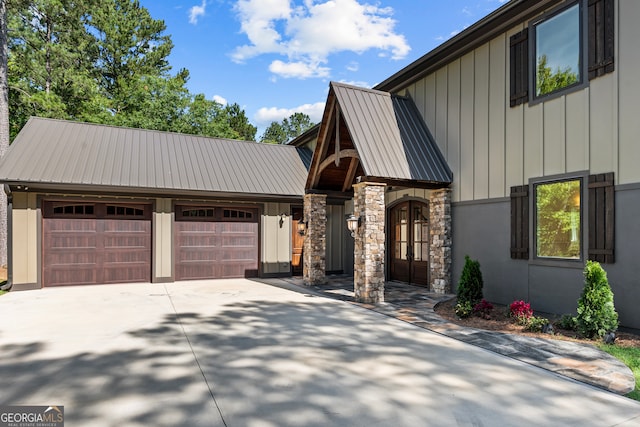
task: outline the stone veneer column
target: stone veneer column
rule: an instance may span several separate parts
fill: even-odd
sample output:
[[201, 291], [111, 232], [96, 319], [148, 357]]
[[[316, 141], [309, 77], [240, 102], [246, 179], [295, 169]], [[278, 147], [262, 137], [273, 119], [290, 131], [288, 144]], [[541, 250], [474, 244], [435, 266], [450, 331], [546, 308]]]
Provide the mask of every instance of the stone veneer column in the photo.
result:
[[385, 249], [385, 184], [371, 183], [364, 182], [353, 185], [354, 191], [354, 214], [360, 218], [360, 226], [355, 234], [354, 251], [354, 284], [355, 298], [357, 302], [377, 304], [384, 301], [384, 290], [385, 276], [384, 271]]
[[304, 199], [304, 219], [307, 223], [306, 234], [303, 247], [303, 276], [304, 284], [308, 286], [326, 283], [326, 276], [325, 272], [326, 260], [326, 195], [322, 194], [305, 194]]
[[430, 199], [430, 258], [431, 280], [431, 291], [438, 293], [451, 293], [452, 235], [451, 204], [451, 189], [439, 189], [431, 192]]

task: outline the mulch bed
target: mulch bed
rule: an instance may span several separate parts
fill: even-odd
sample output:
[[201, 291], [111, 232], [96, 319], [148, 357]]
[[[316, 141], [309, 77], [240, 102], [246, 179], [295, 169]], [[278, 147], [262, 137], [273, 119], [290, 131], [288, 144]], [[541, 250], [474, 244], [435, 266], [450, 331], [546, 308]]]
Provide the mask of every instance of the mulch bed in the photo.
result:
[[[549, 315], [535, 313], [535, 315], [549, 318], [554, 328], [554, 334], [552, 335], [539, 332], [530, 332], [524, 331], [522, 326], [516, 324], [513, 319], [507, 316], [508, 310], [508, 306], [492, 303], [494, 307], [489, 319], [485, 319], [481, 317], [474, 315], [464, 319], [459, 318], [455, 313], [456, 298], [439, 304], [435, 308], [435, 312], [444, 318], [458, 325], [479, 329], [531, 336], [542, 338], [548, 338], [568, 340], [590, 344], [595, 344], [597, 341], [582, 338], [574, 331], [563, 329], [557, 325], [558, 318], [550, 318]], [[640, 348], [640, 335], [627, 332], [617, 331], [615, 343], [620, 346]]]

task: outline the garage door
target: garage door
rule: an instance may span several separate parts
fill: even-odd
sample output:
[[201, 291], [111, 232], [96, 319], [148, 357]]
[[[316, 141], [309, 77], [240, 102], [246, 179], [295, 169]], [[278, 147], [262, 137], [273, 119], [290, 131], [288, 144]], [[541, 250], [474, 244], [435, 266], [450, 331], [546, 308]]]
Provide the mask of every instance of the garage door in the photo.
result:
[[176, 206], [175, 239], [175, 280], [213, 279], [224, 278], [256, 277], [258, 273], [258, 209], [206, 206]]
[[137, 204], [67, 202], [50, 202], [43, 203], [43, 286], [141, 282], [151, 282], [151, 205]]

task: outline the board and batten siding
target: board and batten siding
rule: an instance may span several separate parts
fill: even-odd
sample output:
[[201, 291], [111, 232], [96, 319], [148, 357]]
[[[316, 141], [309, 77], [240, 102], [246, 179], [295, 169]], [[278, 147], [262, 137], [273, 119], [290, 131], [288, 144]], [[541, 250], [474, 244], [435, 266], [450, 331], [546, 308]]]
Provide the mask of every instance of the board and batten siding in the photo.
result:
[[413, 99], [434, 136], [454, 175], [453, 202], [509, 197], [510, 186], [527, 184], [530, 178], [588, 170], [592, 173], [614, 172], [618, 185], [640, 182], [640, 168], [636, 165], [640, 155], [640, 145], [636, 142], [640, 131], [637, 105], [640, 98], [640, 51], [637, 47], [640, 31], [636, 21], [640, 13], [640, 2], [633, 0], [617, 0], [616, 5], [616, 71], [590, 81], [588, 87], [535, 105], [527, 103], [514, 107], [509, 107], [509, 37], [523, 29], [525, 24], [519, 25], [414, 83], [403, 92]]
[[289, 274], [291, 268], [290, 264], [291, 260], [292, 248], [290, 205], [289, 203], [265, 203], [261, 221], [261, 228], [262, 232], [261, 241], [261, 250], [262, 274], [269, 275]]
[[11, 212], [12, 255], [11, 262], [13, 284], [24, 285], [31, 285], [35, 286], [39, 281], [39, 257], [40, 241], [38, 237], [39, 233], [40, 214], [40, 210], [37, 204], [37, 194], [33, 193], [19, 192], [13, 192], [13, 208]]
[[174, 214], [172, 206], [172, 199], [163, 199], [157, 198], [155, 205], [156, 207], [153, 213], [153, 219], [152, 230], [154, 234], [153, 244], [154, 264], [153, 268], [154, 274], [153, 281], [161, 281], [166, 282], [173, 281], [174, 275], [173, 268], [174, 264], [173, 251], [173, 240], [174, 232], [173, 228], [174, 222]]

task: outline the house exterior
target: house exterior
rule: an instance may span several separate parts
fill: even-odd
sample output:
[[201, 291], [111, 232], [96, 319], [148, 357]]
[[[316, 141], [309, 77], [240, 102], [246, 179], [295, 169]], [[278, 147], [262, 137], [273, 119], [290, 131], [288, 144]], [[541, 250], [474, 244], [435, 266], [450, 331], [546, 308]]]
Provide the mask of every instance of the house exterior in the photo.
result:
[[[640, 300], [640, 264], [636, 259], [640, 234], [640, 169], [636, 163], [640, 160], [638, 105], [640, 86], [635, 78], [640, 68], [640, 29], [636, 22], [640, 14], [640, 3], [632, 0], [511, 1], [489, 16], [378, 85], [377, 89], [408, 96], [414, 101], [453, 172], [452, 198], [453, 236], [452, 282], [457, 283], [466, 254], [480, 261], [485, 282], [485, 297], [505, 304], [517, 299], [528, 300], [535, 309], [552, 313], [574, 313], [583, 284], [582, 269], [587, 258], [600, 261], [607, 272], [622, 325], [640, 329], [640, 312], [635, 308]], [[569, 69], [573, 79], [564, 81], [560, 72]], [[556, 194], [561, 205], [549, 203], [549, 195]], [[555, 88], [545, 76], [561, 81]], [[554, 64], [545, 70], [542, 61]]]
[[38, 118], [31, 118], [11, 146], [0, 166], [3, 181], [10, 200], [10, 224], [9, 279], [14, 290], [63, 285], [139, 282], [171, 282], [177, 280], [292, 275], [292, 214], [302, 207], [302, 199], [311, 153], [308, 149], [219, 139]]
[[[640, 171], [638, 167], [640, 122], [635, 118], [640, 89], [634, 78], [640, 70], [639, 29], [634, 20], [640, 16], [640, 3], [633, 0], [513, 0], [370, 90], [331, 82], [322, 122], [286, 147], [32, 118], [0, 164], [0, 178], [11, 198], [11, 279], [15, 289], [69, 284], [138, 281], [161, 282], [199, 278], [302, 275], [307, 284], [322, 284], [330, 273], [353, 274], [356, 298], [373, 304], [384, 299], [384, 281], [395, 280], [427, 287], [435, 292], [454, 292], [466, 255], [481, 261], [487, 299], [505, 304], [523, 298], [536, 310], [561, 314], [574, 312], [583, 285], [582, 270], [587, 259], [599, 260], [608, 272], [622, 326], [640, 328], [640, 313], [634, 307], [640, 299], [640, 264], [633, 258], [640, 236]], [[92, 259], [86, 248], [97, 247]]]

